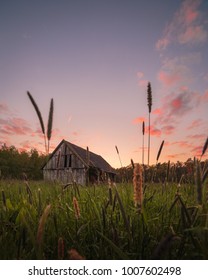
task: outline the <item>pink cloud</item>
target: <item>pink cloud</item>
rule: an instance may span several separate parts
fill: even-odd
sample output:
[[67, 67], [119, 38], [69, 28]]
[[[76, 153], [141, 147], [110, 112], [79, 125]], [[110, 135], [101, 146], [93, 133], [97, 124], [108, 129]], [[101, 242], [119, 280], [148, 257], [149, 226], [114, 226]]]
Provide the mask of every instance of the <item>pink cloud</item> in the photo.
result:
[[208, 102], [208, 90], [206, 91], [205, 92], [201, 99], [202, 102]]
[[146, 119], [145, 117], [138, 117], [133, 120], [133, 124], [143, 123], [143, 120], [145, 123]]
[[199, 12], [195, 9], [197, 8], [196, 3], [193, 7], [193, 5], [185, 6], [184, 11], [185, 11], [184, 16], [186, 24], [188, 25], [192, 23], [199, 17]]
[[163, 50], [167, 48], [171, 43], [186, 44], [194, 44], [203, 43], [207, 41], [208, 36], [207, 31], [205, 28], [205, 19], [201, 11], [199, 10], [201, 2], [200, 0], [186, 0], [182, 2], [180, 7], [173, 17], [171, 22], [167, 25], [164, 31], [162, 38], [159, 39], [156, 44], [156, 48], [159, 50]]
[[158, 73], [158, 78], [160, 82], [163, 82], [161, 83], [167, 86], [171, 86], [173, 85], [180, 80], [180, 76], [176, 73], [168, 73], [162, 70]]
[[183, 33], [181, 32], [178, 37], [178, 40], [180, 44], [186, 44], [190, 43], [192, 44], [197, 43], [201, 43], [206, 42], [207, 38], [208, 37], [207, 32], [203, 27], [204, 26], [189, 26], [191, 27], [187, 27], [187, 28]]
[[161, 68], [158, 73], [157, 77], [159, 81], [162, 85], [164, 87], [172, 87], [170, 88], [176, 87], [183, 91], [187, 90], [187, 88], [185, 85], [189, 83], [194, 81], [195, 77], [192, 73], [191, 69], [194, 65], [194, 67], [200, 63], [202, 58], [201, 59], [201, 54], [198, 52], [194, 52], [192, 53], [188, 53], [184, 55], [180, 56], [176, 56], [172, 58], [167, 58], [162, 61], [162, 65]]
[[10, 111], [8, 105], [4, 103], [0, 103], [0, 113], [4, 114], [5, 113], [10, 113]]
[[[161, 135], [161, 130], [153, 126], [150, 126], [150, 135], [158, 137], [162, 136]], [[145, 129], [145, 133], [149, 133], [149, 127], [148, 125]]]
[[195, 134], [191, 135], [188, 135], [187, 138], [189, 139], [193, 139], [196, 140], [194, 139], [198, 140], [202, 140], [202, 141], [206, 138], [206, 134]]
[[144, 77], [144, 73], [140, 71], [138, 72], [137, 73], [137, 77], [140, 79]]
[[202, 149], [203, 147], [199, 145], [197, 146], [195, 146], [191, 151], [193, 154], [193, 156], [198, 157], [200, 157], [202, 152]]
[[193, 148], [193, 145], [188, 141], [187, 141], [181, 140], [183, 141], [178, 141], [172, 142], [172, 145], [175, 145], [179, 147], [184, 149], [188, 149]]
[[32, 132], [32, 130], [29, 125], [24, 119], [18, 118], [11, 118], [6, 120], [2, 119], [1, 118], [0, 123], [3, 124], [0, 130], [0, 133], [10, 135], [25, 135]]
[[147, 87], [148, 81], [149, 80], [144, 79], [144, 73], [140, 71], [138, 73], [137, 71], [138, 84], [139, 86], [145, 88], [143, 87]]
[[161, 130], [165, 135], [169, 135], [173, 133], [175, 130], [175, 126], [169, 125], [165, 125], [167, 126], [163, 126]]
[[191, 122], [191, 124], [186, 128], [189, 130], [197, 128], [203, 124], [203, 121], [201, 119], [197, 119]]
[[164, 37], [164, 38], [159, 39], [156, 44], [156, 48], [159, 50], [163, 50], [166, 49], [170, 42], [170, 40], [169, 39]]
[[158, 108], [154, 110], [153, 109], [152, 114], [157, 115], [161, 115], [162, 113], [162, 109], [160, 108]]
[[138, 83], [139, 86], [145, 88], [147, 87], [148, 81], [149, 80], [142, 79], [144, 80], [139, 80]]
[[173, 159], [179, 160], [177, 159], [182, 158], [180, 157], [185, 155], [185, 153], [178, 153], [176, 154], [170, 154], [166, 156], [168, 159], [172, 159], [175, 160]]

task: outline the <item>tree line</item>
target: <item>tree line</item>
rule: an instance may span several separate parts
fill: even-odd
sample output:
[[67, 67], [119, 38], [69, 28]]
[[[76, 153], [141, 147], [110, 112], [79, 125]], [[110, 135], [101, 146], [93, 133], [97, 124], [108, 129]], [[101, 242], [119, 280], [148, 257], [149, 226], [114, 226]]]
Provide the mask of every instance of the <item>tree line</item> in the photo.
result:
[[29, 152], [25, 151], [20, 151], [14, 146], [9, 146], [9, 147], [4, 144], [0, 149], [0, 178], [5, 179], [22, 179], [24, 172], [30, 180], [39, 180], [43, 179], [43, 176], [42, 167], [46, 161], [47, 160], [47, 156], [37, 153], [39, 152], [35, 149], [31, 149]]

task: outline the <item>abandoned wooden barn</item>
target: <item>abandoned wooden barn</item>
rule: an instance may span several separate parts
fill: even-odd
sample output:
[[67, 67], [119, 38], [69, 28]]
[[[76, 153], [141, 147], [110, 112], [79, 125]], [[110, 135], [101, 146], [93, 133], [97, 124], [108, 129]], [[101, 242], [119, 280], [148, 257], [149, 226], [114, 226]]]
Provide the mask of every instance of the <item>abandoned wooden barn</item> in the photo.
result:
[[104, 181], [106, 181], [110, 178], [113, 182], [115, 175], [115, 171], [101, 156], [96, 154], [92, 152], [87, 149], [84, 149], [69, 142], [64, 140], [63, 139], [60, 143], [49, 157], [48, 161], [46, 163], [43, 167], [43, 172], [44, 180], [53, 181], [58, 181], [64, 183], [64, 184], [76, 182], [78, 184], [85, 185], [89, 183], [98, 183]]

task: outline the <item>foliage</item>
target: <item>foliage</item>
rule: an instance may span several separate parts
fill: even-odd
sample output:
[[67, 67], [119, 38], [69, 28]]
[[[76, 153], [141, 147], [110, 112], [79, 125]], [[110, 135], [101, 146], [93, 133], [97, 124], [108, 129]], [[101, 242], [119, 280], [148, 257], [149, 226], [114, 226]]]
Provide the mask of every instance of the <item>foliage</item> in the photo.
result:
[[46, 156], [42, 155], [39, 154], [36, 149], [31, 149], [30, 152], [22, 151], [23, 152], [18, 151], [18, 149], [13, 146], [8, 147], [5, 145], [3, 145], [0, 150], [0, 165], [1, 177], [4, 178], [11, 178], [15, 179], [22, 178], [22, 174], [25, 173], [29, 179], [38, 180], [43, 178], [41, 177], [43, 177], [41, 168], [46, 160]]
[[198, 203], [197, 194], [198, 190], [197, 183], [193, 184], [182, 181], [178, 183], [164, 181], [159, 183], [147, 182], [144, 189], [142, 209], [134, 205], [133, 185], [125, 183], [114, 185], [108, 185], [83, 187], [75, 184], [63, 186], [53, 183], [25, 181], [5, 181], [1, 180], [0, 185], [2, 196], [0, 203], [0, 259], [67, 259], [71, 249], [75, 249], [80, 255], [87, 259], [208, 259], [207, 245], [208, 235], [207, 227], [208, 223], [207, 195], [206, 180], [204, 186], [200, 204]]

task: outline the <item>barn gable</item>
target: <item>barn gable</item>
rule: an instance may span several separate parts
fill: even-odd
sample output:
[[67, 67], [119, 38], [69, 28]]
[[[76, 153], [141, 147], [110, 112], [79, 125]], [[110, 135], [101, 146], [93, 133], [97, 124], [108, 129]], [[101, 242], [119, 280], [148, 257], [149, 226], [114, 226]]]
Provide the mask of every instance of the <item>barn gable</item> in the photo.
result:
[[64, 183], [70, 183], [75, 182], [79, 184], [84, 185], [88, 183], [88, 181], [94, 182], [102, 180], [109, 178], [113, 179], [115, 175], [115, 171], [101, 156], [82, 148], [67, 141], [63, 140], [60, 143], [50, 156], [47, 162], [43, 167], [43, 174], [45, 180], [54, 181], [60, 181]]

